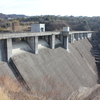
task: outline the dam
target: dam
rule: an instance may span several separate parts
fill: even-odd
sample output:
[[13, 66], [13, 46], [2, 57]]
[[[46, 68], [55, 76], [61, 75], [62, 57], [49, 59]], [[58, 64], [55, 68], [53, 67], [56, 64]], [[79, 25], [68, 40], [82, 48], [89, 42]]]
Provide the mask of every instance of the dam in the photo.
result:
[[20, 82], [25, 85], [27, 90], [35, 91], [39, 91], [43, 93], [48, 93], [48, 94], [52, 91], [59, 91], [63, 90], [61, 94], [57, 93], [62, 96], [61, 97], [66, 95], [66, 98], [73, 94], [74, 91], [86, 88], [91, 88], [98, 84], [98, 73], [97, 69], [93, 52], [92, 39], [95, 35], [95, 32], [91, 31], [75, 31], [69, 32], [64, 30], [60, 32], [39, 32], [33, 33], [35, 32], [27, 33], [4, 33], [0, 34], [0, 61], [1, 59], [0, 65], [0, 69], [2, 70], [0, 74], [9, 74], [9, 75], [14, 77], [15, 78], [20, 78]]

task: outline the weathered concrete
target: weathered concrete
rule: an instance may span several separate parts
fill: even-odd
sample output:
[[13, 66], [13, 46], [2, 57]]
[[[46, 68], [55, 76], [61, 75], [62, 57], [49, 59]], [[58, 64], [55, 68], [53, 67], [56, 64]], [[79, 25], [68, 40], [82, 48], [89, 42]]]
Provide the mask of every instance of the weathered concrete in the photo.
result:
[[0, 40], [0, 61], [6, 61], [7, 60], [7, 56], [5, 55], [7, 54], [6, 51], [7, 53], [6, 48], [6, 40]]
[[7, 40], [7, 60], [9, 63], [10, 60], [11, 55], [12, 57], [12, 39], [10, 38], [8, 39]]
[[76, 38], [77, 42], [79, 39], [79, 33], [75, 34]]
[[50, 38], [50, 45], [51, 49], [55, 49], [55, 35], [51, 35]]
[[69, 35], [69, 41], [70, 43], [74, 43], [74, 34], [70, 34], [72, 35]]
[[[12, 59], [13, 62], [16, 66], [19, 72], [22, 76], [25, 81], [32, 90], [36, 89], [35, 90], [37, 91], [39, 88], [39, 91], [44, 91], [44, 89], [51, 89], [49, 84], [49, 87], [46, 82], [48, 81], [44, 80], [44, 78], [50, 78], [54, 80], [58, 84], [58, 88], [60, 88], [60, 86], [65, 86], [63, 91], [68, 90], [65, 92], [67, 96], [69, 96], [76, 90], [80, 89], [80, 87], [90, 87], [94, 86], [97, 82], [98, 79], [97, 74], [96, 66], [94, 57], [92, 55], [92, 46], [88, 40], [86, 39], [82, 39], [84, 40], [76, 41], [72, 44], [69, 43], [69, 46], [70, 52], [66, 52], [66, 51], [63, 47], [63, 45], [59, 42], [58, 41], [59, 45], [57, 45], [56, 49], [53, 50], [47, 47], [48, 48], [44, 48], [40, 49], [38, 55], [37, 55], [30, 53], [27, 52], [16, 56], [13, 56]], [[45, 45], [47, 43], [46, 41]], [[41, 87], [44, 86], [44, 88]]]
[[82, 41], [83, 38], [83, 33], [80, 33], [79, 36]]
[[68, 36], [64, 36], [64, 46], [66, 50], [70, 49], [68, 47], [69, 42], [68, 39], [69, 37]]
[[33, 37], [27, 37], [26, 41], [27, 41], [33, 51], [34, 53], [35, 51], [35, 38]]
[[31, 27], [31, 32], [45, 32], [45, 24], [32, 24]]
[[38, 54], [38, 36], [35, 36], [35, 46], [34, 44], [35, 48], [34, 46], [35, 52], [35, 54]]

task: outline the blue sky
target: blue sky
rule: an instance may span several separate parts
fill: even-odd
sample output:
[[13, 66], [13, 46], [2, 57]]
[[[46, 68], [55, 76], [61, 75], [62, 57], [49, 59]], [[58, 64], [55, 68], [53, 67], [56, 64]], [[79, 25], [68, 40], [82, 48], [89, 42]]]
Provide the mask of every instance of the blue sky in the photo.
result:
[[99, 13], [100, 7], [100, 0], [2, 0], [2, 1], [0, 0], [0, 13], [9, 14], [23, 14], [32, 16], [35, 15], [62, 15], [62, 16], [66, 15], [71, 16], [69, 15], [80, 16], [100, 16], [100, 11]]

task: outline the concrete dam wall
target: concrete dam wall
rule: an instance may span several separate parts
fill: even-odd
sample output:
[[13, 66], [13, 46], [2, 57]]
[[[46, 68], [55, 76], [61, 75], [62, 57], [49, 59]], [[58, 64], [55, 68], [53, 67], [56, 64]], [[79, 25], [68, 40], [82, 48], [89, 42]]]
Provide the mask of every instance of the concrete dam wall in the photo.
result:
[[85, 87], [92, 87], [96, 85], [98, 80], [97, 71], [95, 61], [95, 59], [92, 54], [92, 46], [88, 39], [84, 39], [82, 40], [76, 41], [73, 43], [69, 43], [69, 50], [67, 51], [63, 46], [59, 40], [59, 39], [56, 38], [55, 44], [56, 43], [55, 49], [51, 49], [46, 41], [42, 39], [40, 39], [38, 44], [39, 52], [38, 54], [34, 54], [32, 51], [31, 47], [29, 46], [27, 42], [23, 41], [24, 42], [16, 42], [12, 44], [13, 48], [12, 52], [13, 56], [11, 58], [12, 62], [14, 66], [14, 69], [17, 69], [17, 74], [21, 75], [22, 78], [29, 88], [34, 91], [40, 91], [44, 92], [45, 91], [49, 91], [53, 89], [57, 86], [57, 88], [58, 90], [62, 88], [63, 88], [63, 92], [66, 93], [67, 96], [69, 96], [75, 91]]

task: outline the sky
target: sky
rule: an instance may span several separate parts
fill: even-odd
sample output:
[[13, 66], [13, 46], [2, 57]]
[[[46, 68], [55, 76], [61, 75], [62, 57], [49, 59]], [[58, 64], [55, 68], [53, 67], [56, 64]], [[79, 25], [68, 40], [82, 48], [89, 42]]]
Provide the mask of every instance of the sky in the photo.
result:
[[69, 15], [78, 16], [100, 16], [100, 0], [0, 0], [0, 13], [9, 14], [22, 14], [30, 16], [43, 15], [59, 15], [64, 16], [66, 15], [71, 16]]

